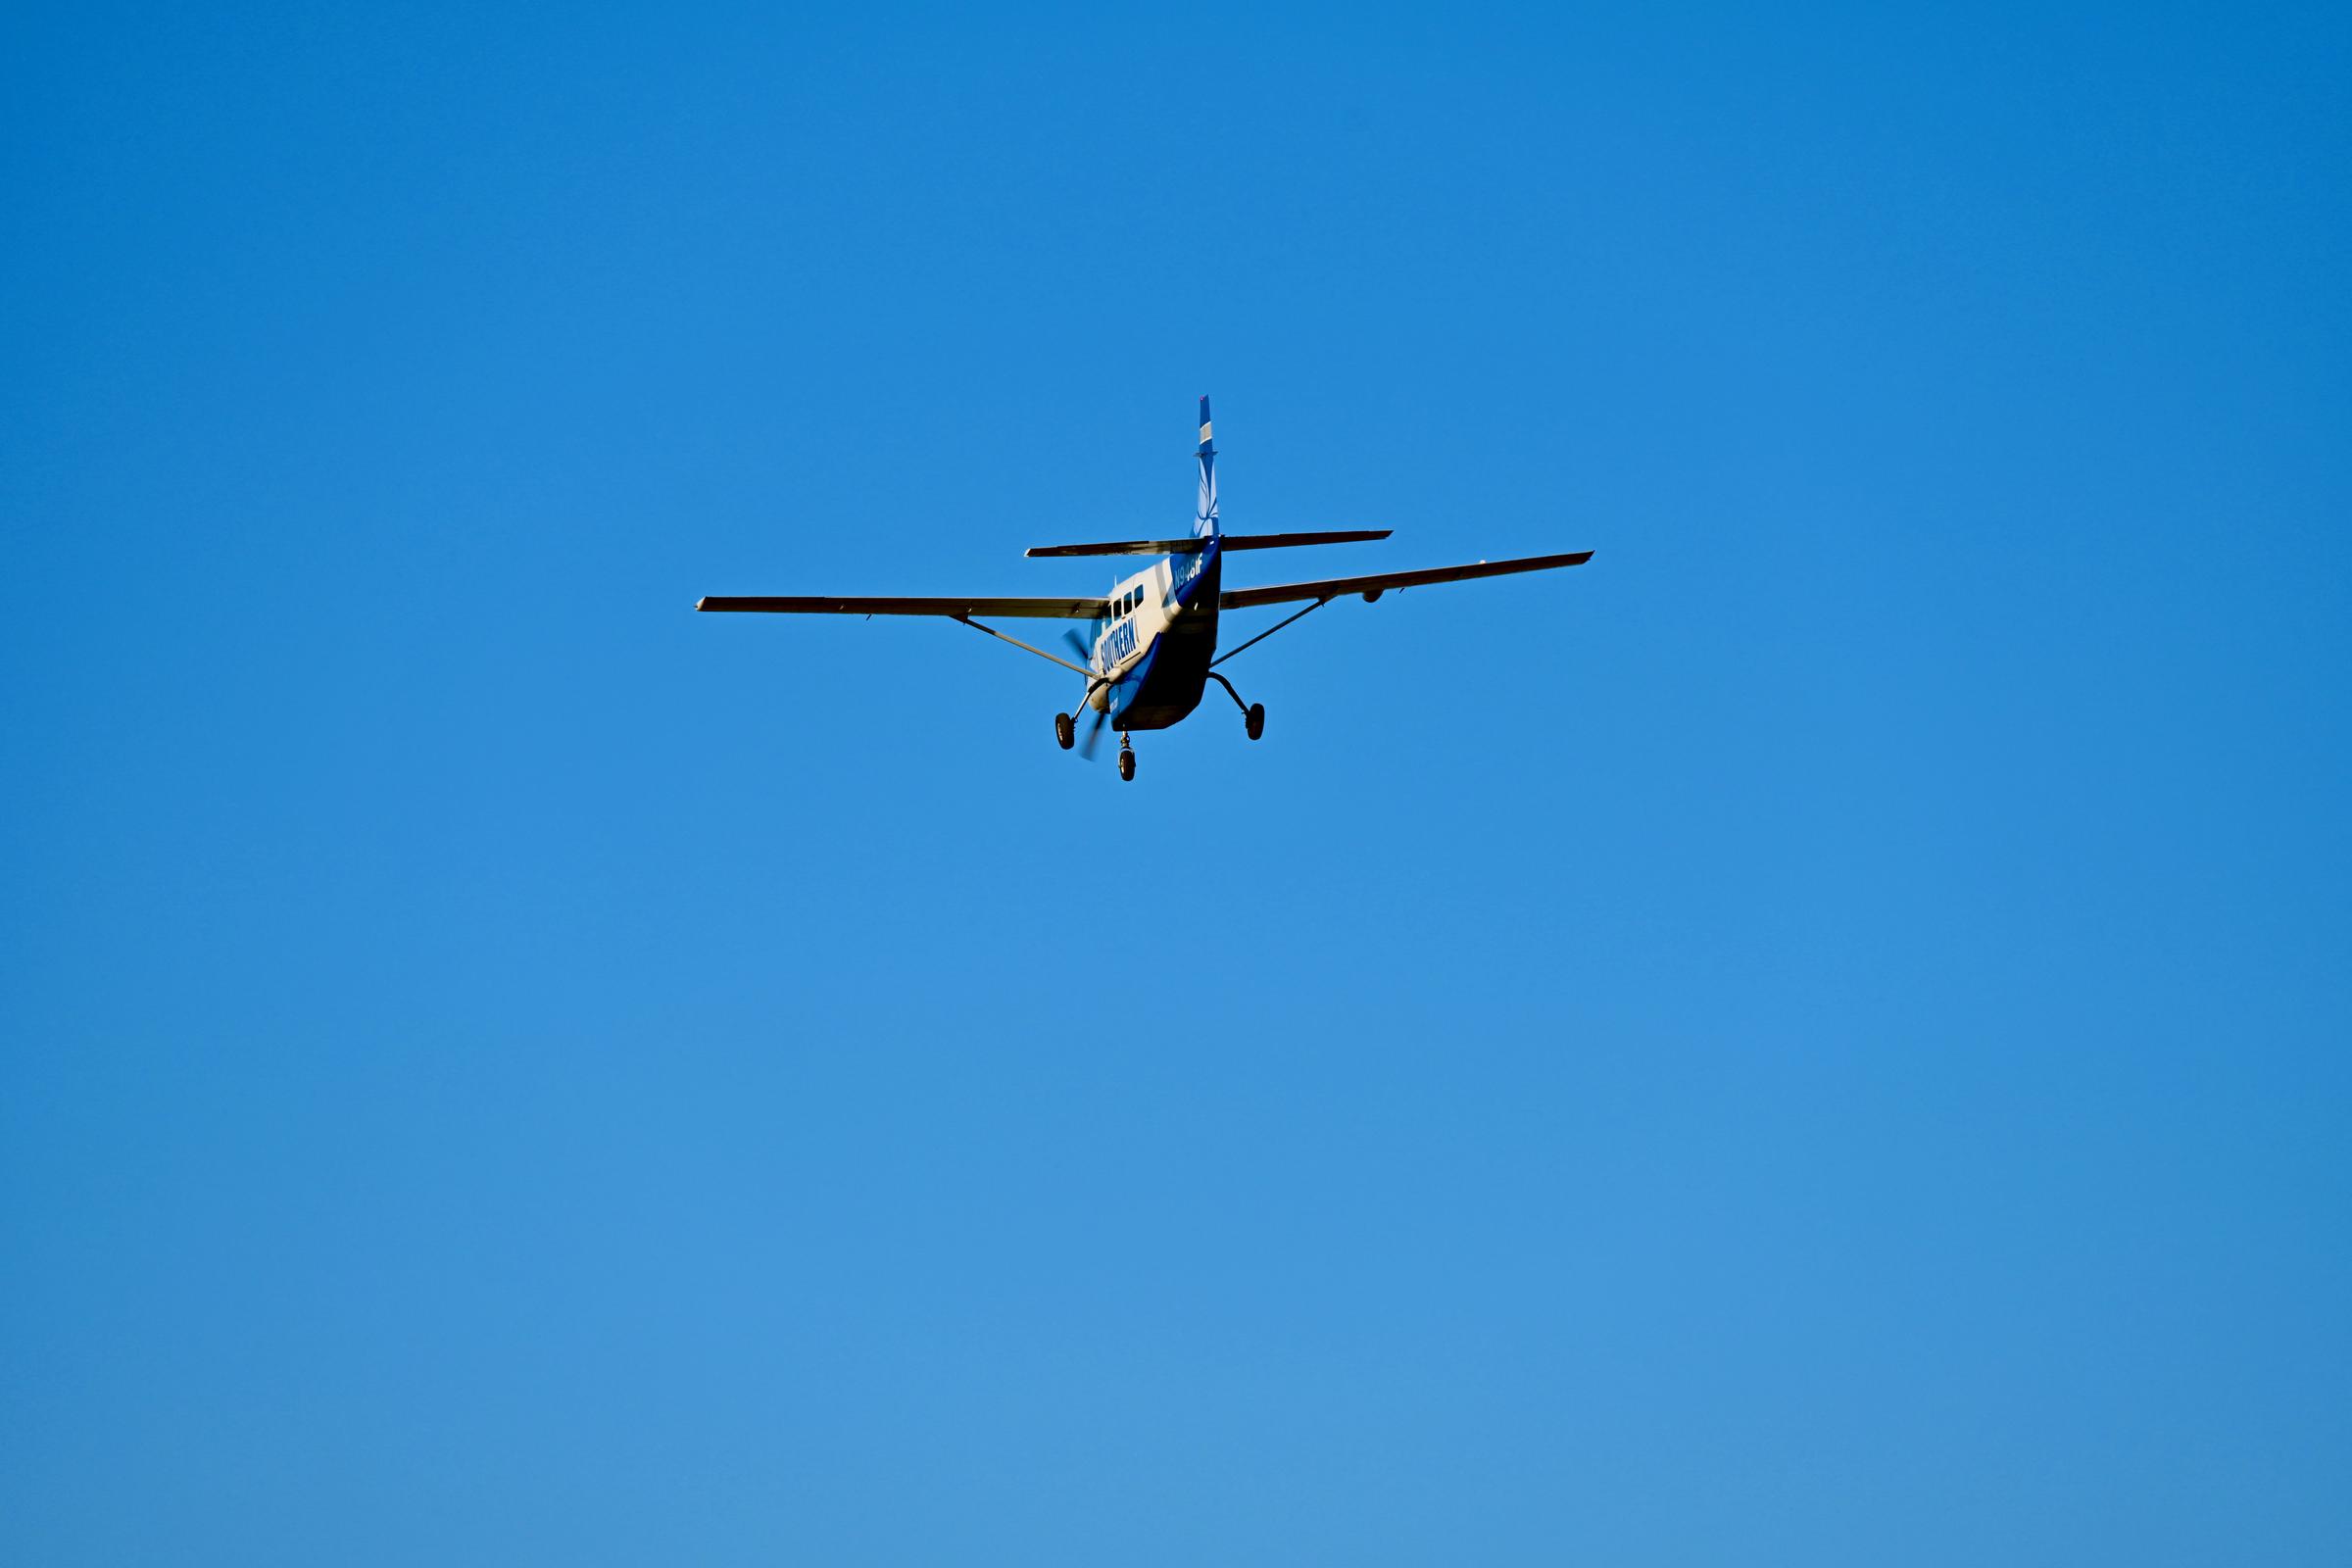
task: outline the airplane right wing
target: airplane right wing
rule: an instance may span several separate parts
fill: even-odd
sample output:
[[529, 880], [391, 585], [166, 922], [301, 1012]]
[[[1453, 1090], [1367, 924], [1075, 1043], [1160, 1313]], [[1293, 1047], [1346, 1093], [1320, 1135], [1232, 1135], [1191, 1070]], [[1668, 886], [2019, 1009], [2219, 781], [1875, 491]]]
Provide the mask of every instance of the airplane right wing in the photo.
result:
[[1561, 554], [1448, 566], [1224, 591], [1218, 600], [1222, 611], [1291, 602], [1326, 600], [1360, 592], [1370, 597], [1389, 590], [1578, 565], [1592, 559], [1591, 550]]

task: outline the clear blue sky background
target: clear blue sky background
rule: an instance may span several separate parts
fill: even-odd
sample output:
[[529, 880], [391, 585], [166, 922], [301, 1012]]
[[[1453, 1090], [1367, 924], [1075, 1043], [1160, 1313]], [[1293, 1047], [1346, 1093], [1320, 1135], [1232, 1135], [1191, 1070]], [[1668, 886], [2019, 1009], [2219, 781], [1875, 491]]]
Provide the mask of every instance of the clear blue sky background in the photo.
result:
[[[58, 10], [6, 23], [0, 124], [0, 1556], [12, 1562], [2323, 1563], [2352, 1558], [2352, 29], [2340, 5], [1550, 16], [1477, 11], [958, 15], [746, 9]], [[1254, 747], [1222, 700], [1142, 748], [1134, 786], [1053, 747], [1072, 680], [949, 624], [696, 617], [704, 592], [1101, 592], [1103, 564], [1022, 562], [1027, 544], [1182, 527], [1199, 393], [1215, 394], [1229, 527], [1395, 526], [1389, 545], [1236, 562], [1236, 582], [1590, 546], [1586, 569], [1335, 606], [1231, 666], [1271, 719]]]

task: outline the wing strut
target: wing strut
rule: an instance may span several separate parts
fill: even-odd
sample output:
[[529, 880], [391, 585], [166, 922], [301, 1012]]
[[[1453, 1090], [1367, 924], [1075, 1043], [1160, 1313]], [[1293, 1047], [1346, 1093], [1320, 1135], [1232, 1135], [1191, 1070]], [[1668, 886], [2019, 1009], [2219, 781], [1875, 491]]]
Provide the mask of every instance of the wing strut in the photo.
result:
[[958, 614], [951, 617], [960, 623], [1047, 660], [1087, 678], [1091, 683], [1095, 678], [1094, 672], [972, 619], [968, 615]]
[[1288, 616], [1273, 626], [1225, 653], [1211, 662], [1210, 669], [1226, 662], [1326, 604], [1335, 596], [1328, 596], [1314, 600], [1303, 609]]

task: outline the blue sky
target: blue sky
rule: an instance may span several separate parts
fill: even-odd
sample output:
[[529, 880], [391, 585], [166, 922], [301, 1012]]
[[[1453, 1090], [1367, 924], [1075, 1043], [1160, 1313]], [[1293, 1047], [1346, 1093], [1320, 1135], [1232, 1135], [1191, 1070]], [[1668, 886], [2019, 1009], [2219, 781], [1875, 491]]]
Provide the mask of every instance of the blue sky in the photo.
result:
[[[2339, 8], [1806, 11], [1165, 13], [412, 8], [376, 16], [84, 8], [7, 23], [0, 265], [0, 1555], [19, 1562], [2323, 1562], [2352, 1551], [2352, 843], [2347, 840], [2352, 31]], [[1053, 747], [1065, 677], [947, 624], [695, 617], [701, 593], [1101, 592], [1103, 563], [1021, 561], [1027, 544], [1180, 528], [1192, 506], [1192, 399], [1214, 393], [1229, 528], [1395, 527], [1388, 544], [1235, 563], [1235, 581], [1592, 547], [1585, 569], [1335, 606], [1230, 666], [1270, 721], [1256, 746], [1219, 704], [1140, 745], [1135, 785]]]

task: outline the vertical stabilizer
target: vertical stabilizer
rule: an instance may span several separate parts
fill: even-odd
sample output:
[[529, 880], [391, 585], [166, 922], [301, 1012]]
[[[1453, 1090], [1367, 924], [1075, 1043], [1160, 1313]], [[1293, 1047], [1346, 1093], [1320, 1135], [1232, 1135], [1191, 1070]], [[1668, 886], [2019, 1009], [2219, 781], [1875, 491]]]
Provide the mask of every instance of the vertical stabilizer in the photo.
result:
[[1216, 535], [1219, 527], [1217, 495], [1214, 468], [1215, 450], [1212, 443], [1209, 396], [1202, 395], [1200, 400], [1199, 448], [1200, 484], [1194, 536], [1205, 538]]

